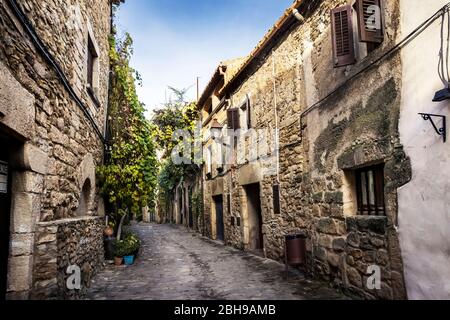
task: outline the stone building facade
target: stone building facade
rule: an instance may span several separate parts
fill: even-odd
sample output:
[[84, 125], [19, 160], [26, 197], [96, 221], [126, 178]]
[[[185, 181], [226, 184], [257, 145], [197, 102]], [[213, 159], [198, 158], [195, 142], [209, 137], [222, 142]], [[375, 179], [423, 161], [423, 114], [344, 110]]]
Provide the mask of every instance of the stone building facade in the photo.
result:
[[[92, 276], [103, 263], [103, 247], [102, 238], [104, 207], [96, 185], [95, 168], [103, 162], [105, 129], [109, 83], [109, 37], [111, 33], [112, 4], [118, 1], [104, 0], [97, 1], [77, 0], [69, 3], [51, 0], [42, 1], [0, 0], [0, 127], [0, 158], [2, 167], [1, 214], [1, 262], [1, 294], [8, 299], [23, 299], [76, 298], [82, 295]], [[81, 269], [82, 290], [67, 290], [68, 267], [74, 265]]]
[[[415, 28], [446, 4], [444, 0], [425, 10], [420, 1], [313, 0], [309, 1], [295, 1], [249, 56], [230, 75], [216, 74], [199, 102], [203, 114], [205, 163], [203, 175], [205, 224], [208, 236], [235, 247], [251, 251], [282, 262], [285, 257], [285, 235], [299, 232], [306, 235], [307, 269], [309, 273], [324, 279], [351, 294], [370, 299], [449, 298], [448, 267], [448, 242], [440, 235], [449, 235], [449, 197], [440, 191], [449, 189], [448, 174], [432, 167], [442, 167], [448, 155], [448, 145], [418, 113], [425, 112], [448, 116], [448, 102], [435, 103], [431, 101], [440, 84], [436, 69], [439, 50], [439, 19], [435, 19], [422, 30]], [[369, 284], [375, 266], [381, 273], [381, 285], [374, 290]], [[410, 69], [418, 72], [427, 69], [426, 76], [416, 80]], [[420, 19], [414, 17], [417, 7], [425, 12]], [[426, 149], [432, 149], [438, 157], [426, 157]], [[216, 160], [224, 158], [224, 148], [230, 150], [225, 163]], [[429, 55], [417, 57], [417, 53], [426, 48]], [[426, 80], [432, 83], [423, 89], [418, 84]], [[417, 247], [420, 257], [416, 259], [412, 249]], [[416, 98], [422, 102], [417, 106], [411, 106]], [[369, 20], [376, 24], [372, 29], [367, 27]], [[427, 276], [419, 266], [427, 266]], [[428, 175], [435, 177], [434, 181], [426, 179]], [[425, 32], [429, 43], [424, 43]]]

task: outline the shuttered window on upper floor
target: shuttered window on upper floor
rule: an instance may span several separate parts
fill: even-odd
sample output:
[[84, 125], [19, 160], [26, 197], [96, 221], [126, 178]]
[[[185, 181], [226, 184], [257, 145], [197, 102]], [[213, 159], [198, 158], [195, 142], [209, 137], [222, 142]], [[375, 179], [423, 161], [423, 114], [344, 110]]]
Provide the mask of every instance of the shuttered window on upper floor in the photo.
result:
[[383, 17], [382, 0], [357, 0], [355, 7], [357, 12], [358, 18], [358, 24], [359, 38], [361, 42], [372, 43], [378, 44], [383, 42], [384, 36]]
[[333, 50], [334, 66], [339, 67], [346, 66], [355, 63], [355, 52], [353, 34], [353, 25], [352, 18], [353, 12], [352, 6], [348, 5], [336, 8], [331, 11]]
[[240, 129], [240, 117], [239, 110], [238, 108], [234, 108], [232, 109], [228, 109], [227, 112], [227, 119], [228, 129], [232, 130], [236, 130]]

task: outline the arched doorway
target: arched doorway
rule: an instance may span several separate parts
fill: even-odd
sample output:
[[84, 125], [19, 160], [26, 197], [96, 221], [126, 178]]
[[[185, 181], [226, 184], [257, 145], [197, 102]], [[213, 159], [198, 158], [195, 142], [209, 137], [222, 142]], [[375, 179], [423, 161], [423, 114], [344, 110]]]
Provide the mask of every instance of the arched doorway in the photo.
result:
[[81, 191], [78, 209], [77, 208], [76, 216], [81, 217], [90, 215], [90, 214], [91, 192], [92, 188], [90, 179], [87, 179], [84, 184]]

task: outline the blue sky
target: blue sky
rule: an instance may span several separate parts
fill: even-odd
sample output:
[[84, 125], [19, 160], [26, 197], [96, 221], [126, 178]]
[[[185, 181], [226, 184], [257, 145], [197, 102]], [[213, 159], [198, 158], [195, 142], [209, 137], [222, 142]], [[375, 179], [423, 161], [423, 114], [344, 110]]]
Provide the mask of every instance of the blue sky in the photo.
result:
[[195, 99], [196, 93], [195, 85], [196, 77], [200, 77], [200, 87], [202, 91], [220, 61], [226, 60], [247, 55], [287, 8], [292, 4], [293, 0], [138, 0], [128, 0], [120, 7], [116, 20], [116, 24], [120, 32], [130, 32], [134, 40], [134, 56], [132, 60], [132, 66], [139, 71], [143, 78], [143, 87], [138, 89], [140, 100], [144, 102], [149, 110], [161, 105], [165, 101], [167, 85], [177, 88], [185, 88], [193, 86], [188, 95], [190, 99]]

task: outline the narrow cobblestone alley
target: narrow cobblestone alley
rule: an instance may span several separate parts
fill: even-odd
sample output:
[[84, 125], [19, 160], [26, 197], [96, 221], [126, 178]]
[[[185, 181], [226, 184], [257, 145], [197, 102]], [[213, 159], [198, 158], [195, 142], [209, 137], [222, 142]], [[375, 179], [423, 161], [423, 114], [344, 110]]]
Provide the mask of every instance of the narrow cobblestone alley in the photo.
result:
[[345, 297], [321, 283], [305, 279], [299, 274], [292, 273], [288, 283], [284, 278], [284, 266], [276, 262], [268, 260], [226, 247], [195, 234], [191, 233], [180, 227], [170, 225], [141, 224], [133, 226], [133, 230], [140, 235], [143, 242], [141, 255], [133, 267], [119, 267], [109, 266], [96, 277], [88, 293], [87, 299], [98, 300], [239, 300], [245, 299], [256, 300], [292, 300], [315, 299], [345, 299]]

